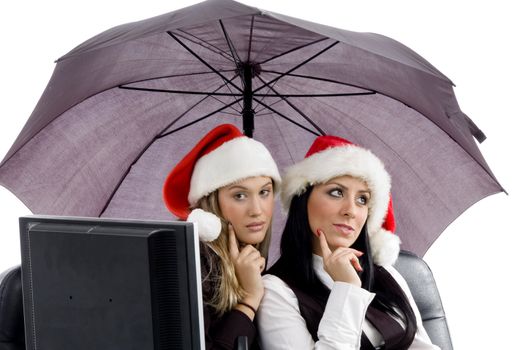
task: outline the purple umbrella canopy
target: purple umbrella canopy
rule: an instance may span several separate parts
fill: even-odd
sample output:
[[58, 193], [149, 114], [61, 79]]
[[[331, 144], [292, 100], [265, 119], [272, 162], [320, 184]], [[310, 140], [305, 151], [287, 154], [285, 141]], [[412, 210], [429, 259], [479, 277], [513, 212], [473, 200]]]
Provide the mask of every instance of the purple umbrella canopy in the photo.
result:
[[[28, 121], [0, 165], [0, 183], [11, 191], [33, 212], [39, 214], [173, 220], [162, 200], [162, 185], [167, 174], [204, 134], [218, 124], [232, 123], [267, 146], [282, 169], [303, 158], [314, 138], [321, 134], [337, 135], [370, 149], [383, 160], [392, 177], [392, 194], [398, 233], [402, 240], [402, 247], [422, 256], [445, 228], [472, 204], [489, 195], [503, 191], [479, 150], [474, 138], [483, 141], [484, 135], [460, 109], [454, 94], [452, 82], [418, 54], [395, 40], [377, 34], [346, 31], [258, 9], [228, 0], [211, 0], [156, 17], [112, 28], [86, 41], [58, 60], [51, 79]], [[271, 257], [276, 257], [284, 215], [278, 208], [275, 215]]]

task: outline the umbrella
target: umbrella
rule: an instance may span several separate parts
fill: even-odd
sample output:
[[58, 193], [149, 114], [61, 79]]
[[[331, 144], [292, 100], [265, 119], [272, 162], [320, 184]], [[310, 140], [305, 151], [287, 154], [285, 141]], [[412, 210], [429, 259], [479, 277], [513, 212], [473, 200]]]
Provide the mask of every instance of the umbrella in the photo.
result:
[[[267, 144], [282, 169], [302, 158], [313, 139], [320, 134], [336, 134], [370, 149], [382, 159], [393, 178], [393, 201], [403, 247], [421, 256], [449, 223], [479, 199], [503, 190], [478, 149], [474, 137], [482, 142], [484, 135], [460, 109], [454, 94], [452, 82], [422, 57], [400, 43], [379, 34], [350, 32], [258, 9], [227, 0], [211, 0], [149, 19], [112, 28], [86, 41], [59, 59], [49, 83], [25, 126], [0, 165], [0, 183], [11, 191], [35, 213], [41, 214], [156, 219], [173, 219], [162, 203], [161, 190], [165, 176], [203, 134], [219, 123], [235, 123], [248, 135]], [[278, 234], [283, 223], [283, 214], [277, 211], [274, 229]], [[275, 254], [279, 235], [275, 235], [271, 252]]]

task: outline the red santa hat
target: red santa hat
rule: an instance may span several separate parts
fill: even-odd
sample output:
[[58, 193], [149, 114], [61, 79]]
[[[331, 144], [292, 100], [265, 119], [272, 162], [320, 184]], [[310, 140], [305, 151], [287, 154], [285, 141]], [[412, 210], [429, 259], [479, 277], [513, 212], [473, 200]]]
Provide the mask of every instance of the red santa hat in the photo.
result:
[[273, 179], [275, 190], [279, 188], [281, 180], [277, 166], [267, 148], [261, 143], [245, 136], [232, 124], [224, 124], [218, 126], [205, 135], [187, 155], [176, 165], [166, 178], [163, 188], [163, 197], [166, 207], [180, 219], [197, 222], [200, 239], [204, 241], [214, 241], [221, 232], [221, 224], [219, 218], [213, 214], [199, 209], [191, 210], [199, 200], [220, 188], [247, 178], [257, 176], [268, 176]]
[[292, 198], [304, 192], [308, 186], [326, 182], [334, 177], [349, 175], [362, 180], [366, 182], [371, 192], [371, 197], [368, 203], [369, 210], [367, 224], [373, 261], [380, 266], [393, 264], [397, 259], [399, 252], [400, 240], [394, 233], [396, 224], [390, 195], [391, 179], [381, 160], [370, 151], [354, 144], [345, 139], [334, 136], [321, 136], [316, 138], [303, 160], [288, 168], [284, 176], [281, 196], [284, 207], [288, 210]]

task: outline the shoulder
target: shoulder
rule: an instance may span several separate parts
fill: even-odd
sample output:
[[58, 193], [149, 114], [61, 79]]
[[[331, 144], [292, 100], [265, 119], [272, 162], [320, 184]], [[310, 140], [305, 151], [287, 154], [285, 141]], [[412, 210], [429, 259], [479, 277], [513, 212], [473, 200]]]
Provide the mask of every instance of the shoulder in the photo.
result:
[[259, 308], [257, 317], [259, 322], [262, 322], [268, 325], [269, 323], [274, 323], [277, 315], [282, 315], [298, 314], [300, 313], [299, 302], [298, 298], [294, 292], [285, 282], [275, 275], [269, 274], [263, 275], [263, 280], [265, 291]]
[[276, 298], [285, 299], [293, 304], [297, 304], [297, 297], [294, 292], [283, 280], [276, 276], [271, 274], [266, 274], [262, 277], [265, 290], [264, 299], [271, 299], [275, 300]]
[[288, 291], [292, 292], [292, 289], [280, 278], [272, 274], [266, 274], [262, 276], [262, 278], [265, 289], [280, 291]]

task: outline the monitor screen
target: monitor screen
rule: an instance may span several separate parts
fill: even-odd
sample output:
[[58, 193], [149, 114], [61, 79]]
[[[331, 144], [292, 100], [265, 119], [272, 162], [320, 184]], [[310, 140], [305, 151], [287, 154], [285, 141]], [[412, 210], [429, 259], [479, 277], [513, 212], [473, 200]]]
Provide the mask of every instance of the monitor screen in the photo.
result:
[[40, 216], [20, 217], [20, 226], [22, 261], [22, 281], [26, 342], [27, 349], [33, 350], [134, 349], [140, 350], [181, 349], [201, 349], [204, 345], [199, 254], [199, 248], [196, 231], [192, 223], [182, 222], [142, 221], [90, 218]]

